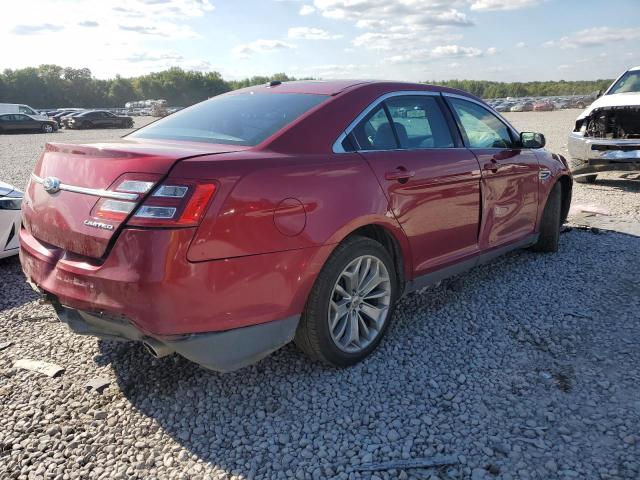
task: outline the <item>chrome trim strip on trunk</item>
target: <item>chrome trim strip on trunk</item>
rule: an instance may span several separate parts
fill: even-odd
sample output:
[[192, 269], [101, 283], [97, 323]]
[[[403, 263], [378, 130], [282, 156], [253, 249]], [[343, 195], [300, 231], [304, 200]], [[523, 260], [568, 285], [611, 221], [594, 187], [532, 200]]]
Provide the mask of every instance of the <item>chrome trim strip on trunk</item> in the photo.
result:
[[[138, 194], [132, 193], [116, 192], [99, 189], [94, 189], [60, 183], [58, 187], [60, 191], [65, 191], [99, 197], [118, 200], [128, 200], [130, 201], [138, 199]], [[31, 179], [42, 186], [44, 179], [31, 172]]]

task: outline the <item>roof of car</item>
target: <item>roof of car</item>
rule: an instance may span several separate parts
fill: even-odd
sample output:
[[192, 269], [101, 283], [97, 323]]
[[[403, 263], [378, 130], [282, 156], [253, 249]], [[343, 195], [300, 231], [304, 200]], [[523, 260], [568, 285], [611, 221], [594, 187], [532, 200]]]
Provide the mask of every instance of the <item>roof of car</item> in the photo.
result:
[[637, 67], [633, 67], [628, 70], [630, 71], [635, 71], [640, 70], [640, 66], [635, 66]]
[[241, 92], [245, 93], [253, 91], [263, 91], [271, 93], [297, 93], [327, 95], [334, 95], [346, 89], [356, 85], [370, 82], [359, 80], [300, 80], [302, 81], [271, 82], [264, 84], [252, 86], [237, 90], [231, 93]]
[[[248, 87], [230, 92], [231, 94], [238, 93], [258, 92], [271, 93], [296, 93], [326, 95], [335, 95], [348, 89], [350, 90], [356, 87], [360, 87], [376, 85], [384, 85], [401, 90], [406, 90], [408, 85], [417, 89], [433, 90], [435, 88], [441, 89], [432, 85], [394, 81], [366, 80], [302, 80], [300, 81], [274, 82]], [[448, 90], [443, 87], [442, 90]]]

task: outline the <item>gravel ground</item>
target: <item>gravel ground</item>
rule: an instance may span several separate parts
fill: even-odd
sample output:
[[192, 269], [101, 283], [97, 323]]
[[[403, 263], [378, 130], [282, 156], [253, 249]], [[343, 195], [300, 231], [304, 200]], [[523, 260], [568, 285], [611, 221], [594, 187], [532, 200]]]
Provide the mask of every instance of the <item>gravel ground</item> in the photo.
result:
[[[0, 262], [0, 478], [158, 478], [439, 479], [636, 479], [640, 477], [640, 328], [639, 237], [574, 229], [563, 235], [560, 253], [551, 256], [520, 251], [405, 298], [379, 350], [368, 360], [348, 370], [330, 369], [311, 362], [290, 345], [256, 365], [225, 376], [208, 372], [176, 356], [153, 360], [138, 345], [100, 341], [71, 334], [25, 284], [16, 258]], [[0, 136], [1, 179], [23, 186], [45, 140], [106, 140], [121, 135], [119, 130]], [[575, 201], [604, 206], [614, 214], [637, 222], [640, 203], [638, 181], [621, 181], [617, 175], [606, 175], [603, 184], [575, 186]], [[551, 147], [564, 154], [565, 136], [578, 111], [507, 115], [517, 127], [545, 132]], [[439, 468], [360, 471], [363, 463], [443, 457], [454, 464]], [[25, 358], [45, 360], [62, 365], [66, 371], [54, 379], [12, 367], [15, 360]], [[85, 390], [85, 382], [97, 376], [105, 377], [110, 385], [101, 393]], [[14, 344], [2, 350], [5, 340]]]

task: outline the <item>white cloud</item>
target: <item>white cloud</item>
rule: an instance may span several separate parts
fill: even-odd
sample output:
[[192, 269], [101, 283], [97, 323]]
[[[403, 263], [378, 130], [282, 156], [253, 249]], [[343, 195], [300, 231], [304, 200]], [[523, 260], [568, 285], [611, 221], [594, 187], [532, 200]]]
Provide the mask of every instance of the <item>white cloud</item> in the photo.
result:
[[[19, 19], [4, 29], [0, 28], [0, 44], [7, 45], [19, 41], [19, 48], [3, 49], [0, 58], [0, 68], [19, 68], [46, 63], [78, 68], [87, 66], [98, 78], [108, 78], [118, 74], [129, 76], [147, 73], [172, 66], [205, 68], [204, 60], [196, 56], [189, 59], [171, 58], [171, 53], [160, 59], [164, 47], [176, 48], [181, 40], [200, 38], [194, 20], [216, 11], [210, 0], [93, 0], [33, 0], [29, 2], [9, 2], [2, 7], [6, 17]], [[44, 34], [48, 43], [59, 45], [73, 45], [73, 48], [41, 48]]]
[[316, 10], [316, 8], [314, 6], [310, 5], [303, 5], [300, 9], [299, 14], [303, 16], [309, 15], [314, 13]]
[[486, 53], [489, 55], [494, 55], [498, 53], [500, 51], [495, 47], [491, 47], [487, 49]]
[[393, 19], [393, 24], [398, 25], [414, 24], [421, 25], [446, 25], [467, 26], [473, 23], [466, 15], [453, 7], [457, 5], [464, 5], [468, 2], [464, 0], [454, 0], [450, 2], [444, 2], [440, 0], [315, 0], [314, 5], [318, 12], [328, 18], [349, 20], [354, 22], [363, 21], [374, 27], [376, 21], [383, 21], [387, 19]]
[[295, 46], [286, 42], [279, 40], [259, 39], [252, 42], [235, 46], [232, 50], [232, 53], [236, 56], [242, 58], [247, 58], [257, 53], [267, 53], [291, 49], [295, 48]]
[[448, 45], [444, 46], [440, 46], [436, 47], [432, 50], [432, 58], [455, 57], [478, 57], [483, 55], [482, 50], [474, 47], [467, 47], [455, 45]]
[[48, 23], [44, 23], [40, 24], [30, 24], [18, 25], [12, 28], [12, 33], [19, 35], [30, 35], [45, 34], [57, 32], [63, 30], [63, 27], [59, 25], [55, 25]]
[[398, 64], [413, 63], [424, 63], [433, 60], [448, 58], [472, 58], [484, 56], [484, 53], [481, 49], [473, 47], [468, 47], [456, 45], [445, 45], [441, 46], [437, 46], [431, 49], [417, 49], [413, 50], [408, 53], [404, 53], [392, 56], [385, 59], [386, 63]]
[[507, 10], [514, 10], [537, 5], [543, 2], [541, 0], [473, 0], [471, 4], [471, 10], [484, 11]]
[[556, 47], [563, 49], [574, 49], [588, 47], [596, 47], [611, 43], [621, 43], [640, 40], [640, 29], [632, 28], [593, 27], [576, 32], [568, 36], [565, 36], [556, 41], [552, 40], [546, 42], [542, 45], [547, 48]]
[[317, 40], [328, 40], [342, 38], [342, 35], [335, 35], [325, 30], [319, 28], [309, 27], [293, 27], [288, 29], [288, 37], [294, 39]]
[[290, 67], [290, 71], [297, 77], [311, 77], [320, 79], [325, 78], [374, 78], [378, 73], [376, 66], [367, 64], [324, 64], [305, 67], [294, 66]]
[[209, 0], [115, 0], [108, 3], [118, 9], [123, 13], [127, 13], [131, 16], [139, 16], [147, 18], [150, 16], [169, 18], [180, 18], [199, 17], [216, 9]]
[[516, 45], [517, 48], [523, 48], [527, 46], [525, 42], [518, 42]]
[[364, 33], [356, 37], [352, 42], [355, 47], [360, 47], [376, 51], [394, 51], [399, 53], [416, 48], [416, 46], [423, 46], [439, 41], [453, 42], [462, 39], [461, 35], [455, 34], [448, 34], [444, 32], [438, 34], [430, 35], [418, 29], [401, 29], [401, 32], [391, 28], [386, 31], [380, 32], [370, 32]]
[[183, 60], [184, 57], [176, 51], [143, 51], [131, 54], [122, 59], [132, 62], [164, 61], [169, 60], [169, 61], [176, 60]]

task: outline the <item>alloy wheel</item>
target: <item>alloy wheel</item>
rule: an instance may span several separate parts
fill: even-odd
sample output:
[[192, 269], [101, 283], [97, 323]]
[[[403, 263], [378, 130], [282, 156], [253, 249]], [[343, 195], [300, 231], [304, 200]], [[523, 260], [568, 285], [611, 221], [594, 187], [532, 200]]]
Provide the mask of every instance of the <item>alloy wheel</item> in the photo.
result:
[[333, 289], [329, 303], [328, 316], [329, 330], [333, 341], [338, 348], [346, 353], [357, 353], [367, 348], [378, 336], [382, 330], [387, 320], [391, 298], [391, 283], [388, 271], [383, 262], [375, 256], [367, 255], [356, 258], [350, 262], [338, 277]]

